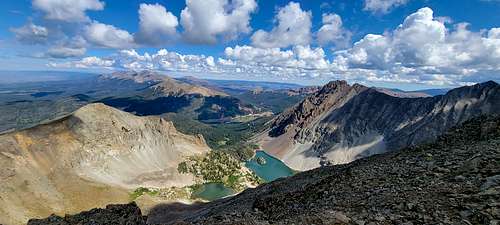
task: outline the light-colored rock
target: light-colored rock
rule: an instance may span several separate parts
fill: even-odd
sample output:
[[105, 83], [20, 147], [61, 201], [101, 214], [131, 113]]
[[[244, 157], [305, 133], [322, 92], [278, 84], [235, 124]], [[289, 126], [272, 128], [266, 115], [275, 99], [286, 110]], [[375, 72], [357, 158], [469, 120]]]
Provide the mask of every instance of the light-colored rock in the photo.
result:
[[45, 217], [54, 212], [60, 214], [73, 213], [89, 208], [100, 207], [112, 203], [125, 203], [129, 201], [129, 192], [138, 187], [158, 187], [181, 186], [194, 184], [193, 176], [177, 173], [177, 166], [185, 157], [208, 152], [209, 148], [201, 136], [190, 136], [177, 132], [172, 123], [157, 117], [138, 117], [101, 104], [91, 104], [81, 108], [71, 115], [58, 121], [17, 132], [0, 135], [0, 206], [0, 224], [17, 224], [24, 223], [30, 218]]

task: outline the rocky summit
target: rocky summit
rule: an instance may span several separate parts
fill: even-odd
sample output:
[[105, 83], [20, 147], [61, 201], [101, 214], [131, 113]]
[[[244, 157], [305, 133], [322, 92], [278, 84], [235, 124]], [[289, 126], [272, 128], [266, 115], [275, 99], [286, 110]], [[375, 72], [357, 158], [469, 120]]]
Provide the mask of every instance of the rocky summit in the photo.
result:
[[[180, 204], [160, 205], [152, 210], [147, 219], [147, 224], [345, 224], [366, 225], [391, 224], [499, 224], [500, 217], [500, 117], [480, 117], [466, 122], [460, 126], [454, 127], [434, 142], [365, 158], [347, 164], [322, 167], [262, 185], [254, 189], [249, 189], [238, 195], [208, 203], [187, 205]], [[29, 224], [63, 224], [61, 218], [53, 216], [40, 221], [33, 221]], [[64, 222], [90, 214], [86, 212], [75, 216], [66, 216]], [[104, 219], [82, 224], [111, 224]], [[130, 221], [121, 224], [144, 224], [133, 217]], [[90, 212], [101, 212], [111, 218], [118, 215], [108, 215], [106, 210], [96, 211]], [[119, 206], [125, 209], [135, 206], [130, 204]], [[94, 213], [87, 218], [99, 218]]]
[[438, 136], [450, 128], [476, 116], [500, 113], [500, 85], [492, 81], [454, 89], [445, 94], [432, 97], [405, 98], [392, 96], [373, 88], [368, 88], [358, 84], [350, 85], [343, 81], [332, 81], [315, 93], [307, 97], [303, 101], [279, 115], [270, 124], [270, 128], [256, 138], [264, 150], [283, 160], [287, 165], [297, 170], [306, 170], [318, 167], [322, 165], [347, 163], [357, 159], [391, 150], [395, 150], [434, 140]]

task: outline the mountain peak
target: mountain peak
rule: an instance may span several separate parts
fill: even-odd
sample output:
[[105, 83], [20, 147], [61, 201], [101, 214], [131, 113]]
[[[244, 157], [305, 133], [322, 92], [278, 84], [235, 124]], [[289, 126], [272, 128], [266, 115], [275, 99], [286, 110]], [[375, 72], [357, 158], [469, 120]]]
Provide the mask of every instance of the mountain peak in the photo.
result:
[[488, 82], [479, 83], [469, 86], [465, 86], [456, 88], [449, 91], [448, 90], [447, 94], [444, 96], [449, 98], [456, 97], [473, 94], [480, 95], [489, 91], [490, 90], [495, 90], [500, 88], [499, 84], [493, 81], [486, 81]]
[[269, 131], [269, 135], [274, 136], [278, 136], [287, 132], [292, 129], [298, 130], [312, 123], [314, 123], [318, 116], [328, 110], [342, 106], [346, 102], [353, 96], [367, 89], [365, 86], [357, 85], [350, 86], [346, 81], [342, 80], [330, 81], [318, 91], [308, 96], [301, 102], [280, 115], [273, 120], [273, 128]]
[[84, 106], [83, 106], [74, 112], [77, 113], [86, 113], [93, 112], [114, 111], [120, 111], [112, 107], [106, 105], [102, 103], [92, 103]]
[[155, 85], [151, 87], [154, 95], [159, 95], [178, 96], [187, 94], [190, 95], [199, 95], [207, 97], [210, 96], [228, 96], [225, 93], [205, 87], [186, 83], [173, 79], [169, 77], [165, 77], [162, 81]]
[[461, 123], [468, 119], [481, 115], [487, 115], [500, 112], [500, 86], [495, 82], [491, 81], [479, 84], [457, 88], [450, 91], [446, 94], [433, 97], [417, 98], [411, 98], [355, 84], [350, 86], [344, 81], [332, 81], [315, 93], [310, 95], [292, 108], [277, 116], [272, 122], [268, 134], [258, 141], [265, 150], [281, 159], [291, 167], [298, 170], [312, 169], [321, 165], [332, 163], [336, 164], [345, 163], [360, 158], [390, 150], [394, 150], [432, 140], [450, 127]]
[[179, 96], [188, 94], [189, 95], [214, 96], [218, 95], [223, 96], [228, 96], [225, 93], [205, 87], [198, 85], [189, 84], [179, 80], [174, 79], [170, 77], [151, 70], [144, 70], [139, 72], [135, 71], [117, 72], [101, 75], [101, 78], [105, 79], [109, 79], [128, 80], [138, 83], [151, 83], [151, 96]]
[[334, 88], [340, 86], [348, 86], [348, 84], [346, 80], [333, 80], [335, 81], [331, 81], [327, 83], [324, 87], [330, 88]]
[[476, 85], [483, 86], [490, 86], [492, 87], [500, 85], [496, 82], [491, 80], [487, 81], [482, 83], [480, 83]]

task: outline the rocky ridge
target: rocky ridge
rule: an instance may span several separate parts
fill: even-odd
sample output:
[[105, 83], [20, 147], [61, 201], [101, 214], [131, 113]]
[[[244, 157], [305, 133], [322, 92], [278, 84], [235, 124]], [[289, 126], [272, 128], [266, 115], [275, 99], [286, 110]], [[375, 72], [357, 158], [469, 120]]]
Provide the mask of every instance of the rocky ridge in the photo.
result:
[[267, 133], [257, 138], [263, 149], [281, 159], [291, 167], [298, 170], [305, 170], [314, 168], [324, 164], [331, 164], [347, 163], [356, 159], [383, 152], [389, 149], [395, 150], [432, 140], [450, 128], [476, 116], [500, 113], [500, 85], [492, 81], [480, 84], [453, 89], [446, 94], [433, 97], [419, 98], [403, 98], [391, 96], [374, 89], [355, 84], [351, 86], [344, 81], [335, 81], [328, 84], [320, 90], [273, 120]]
[[308, 125], [320, 115], [328, 110], [342, 106], [346, 102], [354, 96], [367, 88], [360, 85], [353, 86], [349, 86], [346, 81], [334, 81], [327, 84], [318, 91], [311, 95], [295, 106], [285, 111], [272, 121], [271, 128], [269, 132], [270, 136], [279, 136], [293, 129], [297, 131]]
[[120, 72], [116, 72], [108, 74], [101, 75], [102, 80], [103, 79], [131, 80], [138, 83], [148, 83], [152, 85], [149, 87], [150, 91], [148, 93], [149, 97], [159, 97], [172, 96], [176, 97], [186, 95], [198, 95], [206, 97], [213, 96], [227, 96], [227, 94], [217, 90], [209, 88], [199, 85], [195, 85], [189, 84], [155, 72], [153, 71], [145, 70], [140, 72], [132, 71]]

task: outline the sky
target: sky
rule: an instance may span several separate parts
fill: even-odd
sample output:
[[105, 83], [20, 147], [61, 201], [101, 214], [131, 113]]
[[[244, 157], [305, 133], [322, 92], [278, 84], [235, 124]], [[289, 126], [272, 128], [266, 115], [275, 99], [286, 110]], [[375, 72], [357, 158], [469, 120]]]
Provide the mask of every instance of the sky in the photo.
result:
[[0, 0], [2, 4], [0, 11], [0, 70], [36, 70], [108, 72], [119, 70], [157, 70], [173, 76], [197, 76], [201, 78], [274, 81], [304, 84], [321, 84], [338, 79], [365, 84], [406, 89], [453, 87], [491, 80], [500, 81], [500, 0], [337, 0], [333, 1], [317, 0], [292, 1], [274, 0], [164, 0], [160, 1], [130, 0]]

